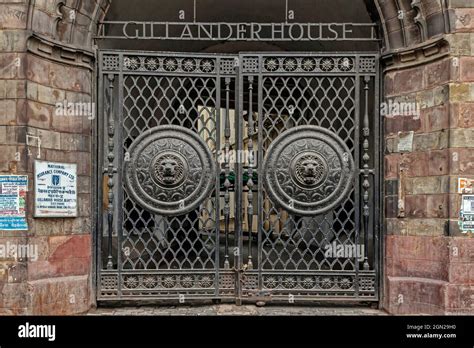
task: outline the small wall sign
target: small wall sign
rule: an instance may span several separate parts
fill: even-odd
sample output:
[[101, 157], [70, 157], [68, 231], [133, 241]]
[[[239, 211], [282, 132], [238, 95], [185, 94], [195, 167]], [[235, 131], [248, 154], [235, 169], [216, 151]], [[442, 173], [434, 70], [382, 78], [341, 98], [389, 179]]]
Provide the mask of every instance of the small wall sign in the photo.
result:
[[35, 217], [39, 218], [44, 217], [52, 218], [57, 217], [77, 217], [77, 164], [72, 164], [37, 161], [35, 163]]
[[414, 133], [415, 132], [411, 131], [407, 133], [399, 133], [398, 136], [398, 152], [400, 153], [411, 152], [413, 151], [413, 147]]
[[28, 176], [8, 175], [2, 175], [0, 178], [0, 230], [13, 231], [28, 230], [28, 227], [26, 217], [26, 195], [28, 188]]
[[463, 194], [474, 194], [474, 181], [473, 179], [459, 178], [458, 181], [458, 193]]
[[464, 232], [474, 232], [474, 195], [463, 195], [462, 197], [461, 216], [461, 220], [460, 222], [461, 226], [461, 230]]

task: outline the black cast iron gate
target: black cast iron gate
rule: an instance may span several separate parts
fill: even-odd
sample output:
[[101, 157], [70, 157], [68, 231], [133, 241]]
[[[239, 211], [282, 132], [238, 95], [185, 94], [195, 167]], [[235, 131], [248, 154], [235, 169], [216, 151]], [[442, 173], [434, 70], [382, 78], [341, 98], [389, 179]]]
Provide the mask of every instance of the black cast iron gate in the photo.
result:
[[102, 190], [99, 195], [98, 254], [98, 300], [170, 300], [184, 302], [197, 299], [228, 299], [296, 302], [306, 300], [347, 300], [378, 301], [379, 231], [379, 188], [378, 57], [374, 54], [247, 53], [238, 55], [183, 54], [103, 51], [99, 61], [99, 109], [101, 113], [99, 160], [103, 170]]

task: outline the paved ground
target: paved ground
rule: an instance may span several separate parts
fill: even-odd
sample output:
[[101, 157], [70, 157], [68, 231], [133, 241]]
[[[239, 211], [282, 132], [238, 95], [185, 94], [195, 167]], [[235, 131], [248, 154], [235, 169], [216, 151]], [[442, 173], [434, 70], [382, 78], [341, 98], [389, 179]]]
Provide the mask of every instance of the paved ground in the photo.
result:
[[385, 312], [364, 307], [337, 307], [279, 306], [271, 306], [259, 307], [251, 305], [238, 306], [234, 305], [222, 304], [220, 305], [196, 306], [171, 306], [149, 307], [100, 308], [90, 311], [87, 315], [122, 316], [283, 316], [361, 316], [368, 316], [387, 315]]

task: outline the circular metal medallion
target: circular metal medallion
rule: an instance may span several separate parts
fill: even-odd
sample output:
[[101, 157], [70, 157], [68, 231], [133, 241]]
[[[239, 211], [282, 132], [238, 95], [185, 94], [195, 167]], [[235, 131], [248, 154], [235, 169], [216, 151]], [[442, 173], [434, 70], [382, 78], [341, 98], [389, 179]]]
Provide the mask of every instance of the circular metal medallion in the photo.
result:
[[307, 216], [319, 215], [331, 210], [346, 199], [353, 186], [354, 170], [354, 161], [349, 149], [343, 140], [334, 133], [326, 129], [315, 126], [299, 126], [286, 131], [273, 141], [267, 152], [263, 168], [264, 182], [270, 199], [277, 205], [296, 215]]
[[209, 195], [215, 185], [216, 171], [213, 157], [206, 143], [195, 133], [183, 127], [175, 126], [160, 126], [151, 129], [138, 137], [129, 148], [129, 161], [125, 161], [124, 169], [127, 192], [136, 202], [149, 211], [162, 215], [183, 215], [197, 208]]

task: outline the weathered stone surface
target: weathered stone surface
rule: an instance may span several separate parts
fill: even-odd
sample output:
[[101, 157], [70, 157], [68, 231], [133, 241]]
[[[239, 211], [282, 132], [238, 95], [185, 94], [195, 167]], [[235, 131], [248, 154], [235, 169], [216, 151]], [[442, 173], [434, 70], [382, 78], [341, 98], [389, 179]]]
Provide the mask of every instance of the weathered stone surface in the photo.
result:
[[[48, 53], [60, 58], [54, 47], [29, 41], [27, 54], [27, 39], [33, 33], [43, 35], [55, 40], [64, 38], [65, 42], [74, 44], [78, 47], [91, 47], [91, 35], [88, 31], [92, 20], [96, 21], [109, 1], [88, 1], [76, 3], [68, 0], [60, 6], [54, 1], [36, 0], [30, 17], [32, 33], [25, 31], [29, 3], [22, 0], [0, 1], [0, 145], [0, 171], [4, 173], [24, 173], [30, 176], [29, 189], [33, 193], [33, 167], [35, 159], [72, 163], [78, 163], [79, 210], [83, 217], [72, 219], [33, 219], [34, 201], [30, 194], [27, 203], [29, 232], [16, 232], [15, 235], [29, 235], [25, 242], [38, 247], [39, 252], [38, 259], [30, 259], [29, 262], [12, 260], [0, 260], [0, 314], [72, 314], [86, 311], [90, 306], [90, 291], [89, 275], [91, 267], [91, 139], [92, 122], [81, 117], [66, 119], [56, 117], [55, 109], [57, 103], [67, 101], [75, 103], [91, 102], [92, 86], [92, 75], [90, 70], [73, 66], [74, 62], [62, 64], [46, 58]], [[57, 31], [59, 22], [66, 22], [71, 30], [76, 26], [88, 32], [77, 34], [72, 30], [62, 37]], [[41, 137], [41, 152], [36, 144], [26, 147], [26, 134]], [[75, 6], [81, 6], [74, 21], [68, 16]], [[0, 231], [0, 243], [4, 243], [10, 232]]]
[[415, 177], [406, 179], [406, 184], [405, 188], [407, 194], [419, 195], [420, 194], [432, 194], [449, 193], [449, 177], [445, 176], [432, 176], [428, 177]]
[[441, 150], [429, 151], [428, 168], [428, 176], [449, 175], [450, 166], [449, 168], [450, 162], [449, 152], [446, 148], [445, 150]]
[[55, 149], [59, 150], [62, 149], [61, 146], [61, 135], [60, 133], [48, 130], [35, 128], [33, 127], [28, 127], [26, 132], [30, 135], [38, 137], [41, 139], [41, 148], [46, 149]]
[[92, 84], [92, 77], [90, 71], [81, 68], [66, 66], [59, 64], [51, 64], [50, 67], [49, 77], [50, 79], [50, 86], [57, 88], [71, 91], [84, 92], [89, 93], [92, 89], [91, 82]]
[[451, 157], [452, 161], [451, 162], [451, 174], [464, 176], [469, 175], [474, 175], [474, 151], [471, 149], [450, 149]]
[[446, 219], [424, 218], [397, 219], [393, 218], [386, 218], [386, 230], [387, 234], [394, 235], [424, 236], [441, 236], [445, 235], [447, 227], [447, 223]]
[[405, 198], [405, 213], [407, 218], [427, 218], [427, 195], [407, 195]]
[[26, 82], [23, 80], [0, 80], [0, 99], [21, 99], [26, 98], [25, 87]]
[[56, 219], [47, 219], [44, 218], [40, 219], [34, 219], [32, 224], [30, 226], [30, 230], [35, 233], [33, 234], [38, 237], [45, 236], [52, 236], [56, 235], [65, 234], [64, 227], [64, 222], [61, 218], [60, 220]]
[[462, 82], [474, 82], [474, 57], [461, 57], [460, 62], [460, 78]]
[[451, 52], [455, 55], [470, 55], [473, 53], [472, 50], [474, 47], [471, 43], [474, 37], [467, 33], [457, 33], [455, 34], [446, 35], [446, 38], [450, 45]]
[[65, 151], [87, 152], [91, 152], [91, 141], [90, 137], [76, 134], [69, 134], [63, 133], [61, 136], [61, 149]]
[[457, 32], [470, 32], [474, 31], [474, 8], [460, 8], [450, 12], [451, 22], [453, 29]]
[[11, 3], [7, 4], [3, 3], [0, 3], [0, 29], [26, 29], [27, 13], [27, 8], [26, 4], [17, 4]]
[[427, 195], [427, 217], [438, 218], [449, 218], [449, 206], [450, 208], [449, 199], [449, 195], [445, 194], [440, 195]]
[[425, 69], [424, 74], [425, 82], [425, 86], [429, 88], [432, 87], [437, 87], [444, 84], [448, 83], [451, 79], [452, 73], [452, 63], [451, 59], [445, 59], [441, 61], [428, 64], [423, 68]]
[[16, 165], [18, 163], [16, 155], [17, 151], [17, 147], [15, 146], [10, 146], [2, 145], [2, 150], [0, 153], [0, 172], [10, 172]]
[[[28, 55], [27, 60], [28, 64], [27, 68], [28, 88], [34, 88], [38, 86], [36, 84], [40, 84], [44, 86], [49, 86], [50, 82], [49, 77], [50, 65], [48, 61], [39, 57], [32, 55]], [[30, 86], [30, 81], [37, 83], [34, 85]]]
[[474, 99], [472, 98], [470, 85], [466, 83], [460, 84], [461, 83], [458, 83], [454, 84], [450, 84], [450, 98], [451, 102], [470, 102], [474, 101]]
[[87, 217], [91, 216], [91, 195], [89, 194], [78, 194], [78, 216], [81, 217]]
[[386, 218], [390, 219], [391, 218], [397, 218], [398, 214], [398, 196], [387, 196], [389, 197], [385, 197], [385, 212]]
[[409, 195], [405, 197], [405, 214], [407, 218], [448, 218], [449, 200], [449, 196], [446, 194], [442, 195]]
[[421, 110], [428, 108], [434, 107], [435, 106], [434, 95], [434, 89], [428, 89], [416, 93], [416, 101]]
[[280, 316], [308, 316], [312, 317], [317, 316], [387, 316], [386, 311], [364, 307], [346, 306], [328, 307], [314, 306], [301, 304], [297, 306], [277, 305], [258, 307], [254, 305], [248, 305], [222, 304], [203, 306], [194, 306], [189, 304], [177, 306], [169, 305], [135, 307], [131, 306], [126, 306], [118, 308], [103, 307], [99, 308], [94, 308], [86, 314], [89, 316], [169, 316], [188, 317], [209, 316], [257, 316], [261, 317]]
[[443, 302], [444, 296], [444, 288], [447, 283], [443, 281], [433, 280], [424, 278], [404, 277], [388, 277], [386, 282], [387, 294], [387, 300], [385, 306], [386, 310], [391, 313], [397, 315], [416, 313], [419, 315], [425, 314], [430, 315], [439, 315], [444, 314]]
[[409, 177], [421, 177], [429, 175], [429, 152], [414, 152], [412, 153], [404, 154], [401, 160], [403, 161], [406, 175]]
[[470, 314], [471, 316], [474, 309], [474, 304], [473, 300], [474, 294], [474, 286], [470, 285], [463, 285], [451, 284], [446, 286], [446, 300], [447, 306], [446, 310], [447, 314]]
[[473, 280], [474, 246], [471, 239], [447, 237], [422, 237], [388, 236], [386, 241], [387, 249], [387, 268], [388, 278], [386, 282], [386, 291], [387, 297], [385, 303], [386, 309], [395, 314], [421, 313], [432, 314], [461, 313], [472, 313], [472, 297], [474, 293]]
[[0, 52], [24, 52], [26, 48], [27, 34], [26, 32], [17, 30], [0, 30]]
[[474, 103], [455, 103], [451, 105], [450, 115], [451, 119], [451, 128], [474, 128], [474, 117], [471, 115], [474, 115]]
[[385, 178], [388, 179], [394, 179], [398, 178], [399, 174], [399, 164], [401, 160], [401, 155], [397, 154], [391, 154], [385, 156]]
[[16, 121], [17, 109], [17, 102], [14, 100], [9, 100], [3, 99], [5, 100], [0, 100], [0, 124], [3, 125], [15, 125]]
[[465, 284], [474, 285], [474, 272], [472, 263], [451, 263], [449, 267], [449, 279], [450, 283], [459, 284]]
[[396, 134], [399, 132], [405, 132], [412, 131], [417, 132], [424, 131], [422, 121], [420, 117], [416, 118], [408, 116], [400, 116], [396, 117], [385, 117], [385, 131], [387, 135], [392, 134]]
[[424, 80], [423, 76], [424, 68], [422, 67], [420, 68], [414, 68], [398, 72], [390, 73], [386, 75], [386, 93], [388, 96], [393, 95], [406, 93], [410, 92], [419, 91], [423, 88]]
[[38, 261], [28, 263], [28, 274], [29, 280], [36, 280], [68, 276], [85, 275], [89, 274], [91, 263], [91, 239], [90, 235], [71, 235], [69, 236], [60, 236], [40, 237], [30, 238], [30, 243], [36, 243], [41, 252]]
[[64, 227], [63, 231], [65, 235], [72, 234], [88, 234], [93, 232], [92, 230], [92, 226], [91, 217], [79, 217], [77, 218], [64, 220]]
[[26, 114], [24, 120], [29, 126], [45, 129], [49, 129], [50, 124], [50, 120], [54, 111], [54, 107], [44, 104], [39, 103], [32, 101], [27, 101], [27, 107]]
[[449, 128], [449, 106], [445, 104], [445, 105], [427, 108], [421, 110], [421, 119], [423, 119], [425, 123], [424, 129], [428, 132], [440, 131]]
[[420, 151], [435, 150], [444, 149], [448, 147], [448, 132], [444, 131], [438, 131], [440, 132], [435, 132], [415, 135], [413, 141], [413, 151]]
[[460, 128], [462, 129], [452, 129], [450, 132], [450, 147], [453, 148], [474, 148], [474, 129]]
[[89, 310], [90, 306], [89, 295], [89, 287], [90, 285], [88, 276], [73, 276], [53, 279], [47, 279], [28, 282], [29, 289], [30, 312], [33, 315], [46, 315], [50, 314], [61, 315], [67, 315], [83, 313]]
[[4, 315], [9, 314], [19, 314], [24, 313], [25, 309], [27, 309], [29, 304], [28, 301], [28, 286], [26, 282], [21, 283], [8, 283], [0, 284], [0, 314]]

